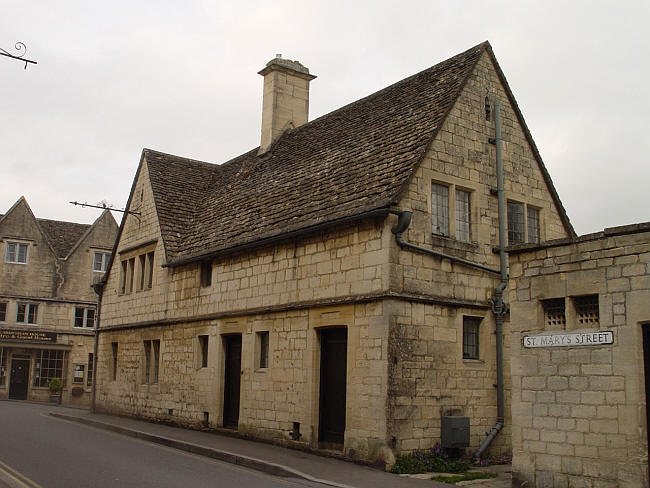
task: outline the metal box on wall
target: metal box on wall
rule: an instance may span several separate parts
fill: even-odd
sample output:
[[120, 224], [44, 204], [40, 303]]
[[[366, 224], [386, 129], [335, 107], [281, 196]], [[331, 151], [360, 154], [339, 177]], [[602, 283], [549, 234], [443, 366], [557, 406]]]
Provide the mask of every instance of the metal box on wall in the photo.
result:
[[469, 446], [470, 436], [470, 426], [468, 417], [456, 416], [442, 416], [441, 433], [441, 443], [443, 448], [461, 448]]

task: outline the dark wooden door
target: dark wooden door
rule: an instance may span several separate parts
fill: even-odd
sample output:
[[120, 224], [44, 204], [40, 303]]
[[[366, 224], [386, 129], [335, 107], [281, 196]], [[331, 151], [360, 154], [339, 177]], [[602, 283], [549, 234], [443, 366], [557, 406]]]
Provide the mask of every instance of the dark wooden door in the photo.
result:
[[223, 421], [224, 427], [236, 429], [238, 426], [240, 399], [241, 367], [241, 362], [242, 340], [241, 335], [233, 335], [229, 336], [224, 336], [225, 356], [224, 404], [223, 417]]
[[[646, 425], [650, 427], [650, 324], [643, 324], [643, 361], [645, 377], [645, 411]], [[650, 429], [646, 428], [646, 434], [648, 437], [648, 446], [650, 446]], [[650, 469], [650, 459], [649, 457], [648, 466]]]
[[335, 328], [333, 329], [324, 329], [320, 332], [321, 348], [319, 419], [319, 442], [326, 444], [334, 444], [342, 446], [344, 440], [346, 409], [347, 344], [347, 328]]
[[10, 399], [24, 400], [27, 399], [29, 379], [30, 360], [24, 360], [13, 359], [11, 362], [11, 372], [9, 396]]

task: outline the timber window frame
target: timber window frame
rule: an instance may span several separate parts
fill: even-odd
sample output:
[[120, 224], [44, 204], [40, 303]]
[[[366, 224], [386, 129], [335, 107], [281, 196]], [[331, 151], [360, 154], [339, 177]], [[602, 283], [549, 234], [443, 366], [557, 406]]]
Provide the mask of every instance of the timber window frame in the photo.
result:
[[480, 325], [483, 319], [482, 317], [472, 316], [463, 316], [462, 333], [463, 333], [462, 350], [462, 356], [464, 360], [480, 360]]
[[523, 202], [512, 200], [507, 200], [507, 234], [508, 246], [530, 243], [536, 244], [540, 242], [541, 238], [541, 208]]
[[6, 323], [7, 319], [7, 316], [8, 302], [4, 301], [0, 301], [0, 323]]
[[448, 238], [452, 238], [460, 242], [472, 243], [472, 196], [473, 190], [456, 184], [431, 181], [431, 205], [432, 231], [433, 235]]
[[93, 272], [102, 273], [107, 271], [107, 267], [110, 259], [111, 253], [98, 251], [94, 251], [93, 258]]
[[30, 246], [28, 243], [15, 241], [5, 241], [5, 263], [16, 264], [20, 264], [27, 265], [29, 260], [29, 250]]
[[35, 303], [25, 302], [18, 302], [16, 309], [16, 323], [20, 324], [29, 325], [38, 325], [38, 312], [39, 304]]
[[139, 292], [151, 289], [153, 284], [153, 276], [155, 257], [155, 249], [156, 243], [155, 242], [135, 248], [120, 252], [120, 264], [121, 262], [119, 294], [129, 294], [135, 291]]
[[58, 350], [42, 349], [38, 354], [34, 370], [33, 387], [48, 387], [51, 379], [57, 378], [61, 379], [62, 389], [66, 384], [66, 375], [68, 354], [63, 350]]
[[90, 307], [75, 307], [73, 326], [75, 328], [95, 328], [95, 309]]

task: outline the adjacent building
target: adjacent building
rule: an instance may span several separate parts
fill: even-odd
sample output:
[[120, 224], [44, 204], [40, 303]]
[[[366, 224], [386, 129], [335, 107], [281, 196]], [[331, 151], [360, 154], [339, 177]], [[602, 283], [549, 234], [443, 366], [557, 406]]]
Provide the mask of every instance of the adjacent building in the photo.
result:
[[540, 245], [524, 245], [510, 251], [511, 285], [510, 289], [511, 319], [513, 471], [521, 486], [552, 487], [568, 486], [595, 487], [648, 487], [648, 401], [650, 366], [650, 223], [610, 228], [572, 240], [551, 241]]
[[93, 381], [93, 353], [97, 296], [92, 287], [104, 274], [117, 233], [117, 224], [107, 210], [91, 225], [36, 218], [23, 196], [4, 215], [0, 215], [0, 347], [0, 398], [8, 399], [46, 401], [49, 397], [49, 381], [54, 378], [62, 379], [63, 386], [63, 404], [88, 405]]
[[[236, 429], [249, 436], [316, 449], [337, 449], [354, 458], [392, 464], [395, 455], [440, 443], [446, 419], [470, 426], [461, 442], [475, 450], [485, 439], [485, 433], [498, 424], [495, 322], [490, 303], [500, 283], [497, 192], [496, 143], [502, 146], [509, 245], [573, 238], [575, 234], [512, 93], [488, 43], [483, 43], [435, 66], [308, 123], [309, 84], [315, 77], [300, 63], [276, 57], [260, 73], [264, 78], [261, 145], [220, 165], [144, 149], [133, 183], [126, 215], [121, 225], [102, 293], [96, 402], [97, 410], [186, 425]], [[512, 446], [510, 352], [514, 348], [506, 316], [504, 340], [505, 425], [491, 445], [492, 453], [509, 452]], [[502, 137], [496, 142], [495, 111], [502, 121]]]

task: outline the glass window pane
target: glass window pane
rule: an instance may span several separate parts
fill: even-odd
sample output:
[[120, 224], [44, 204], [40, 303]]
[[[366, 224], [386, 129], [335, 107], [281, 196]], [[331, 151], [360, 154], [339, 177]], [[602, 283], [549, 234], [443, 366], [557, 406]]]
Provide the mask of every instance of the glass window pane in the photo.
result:
[[433, 227], [432, 232], [435, 234], [445, 236], [449, 236], [449, 187], [435, 183], [432, 183], [432, 213]]
[[528, 243], [539, 243], [540, 239], [540, 231], [539, 214], [539, 210], [528, 206], [527, 211]]
[[520, 244], [524, 242], [524, 206], [522, 203], [512, 202], [507, 202], [508, 244], [511, 245]]
[[470, 242], [470, 193], [462, 190], [456, 190], [456, 239], [465, 242]]
[[28, 246], [25, 244], [18, 244], [18, 262], [21, 263], [27, 263], [27, 252]]

